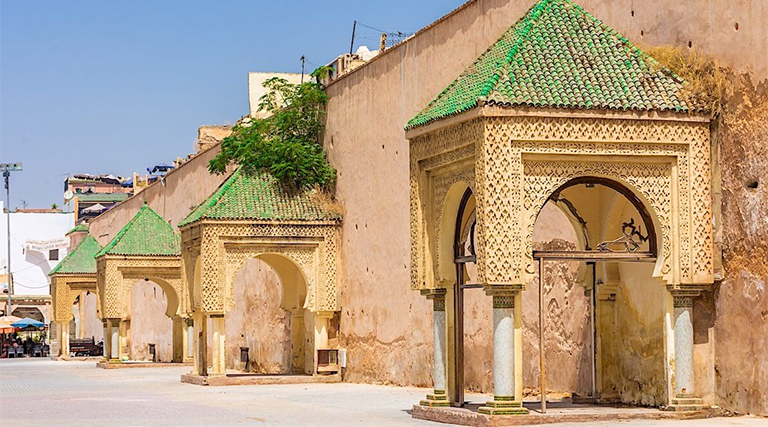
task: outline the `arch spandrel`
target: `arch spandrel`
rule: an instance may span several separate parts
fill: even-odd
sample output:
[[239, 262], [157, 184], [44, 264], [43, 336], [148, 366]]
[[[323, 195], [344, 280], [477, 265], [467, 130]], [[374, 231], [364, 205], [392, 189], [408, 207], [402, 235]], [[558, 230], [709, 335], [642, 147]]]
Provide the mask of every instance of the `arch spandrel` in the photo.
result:
[[76, 297], [83, 291], [91, 291], [97, 293], [97, 312], [101, 311], [99, 295], [97, 285], [97, 278], [96, 274], [56, 274], [51, 277], [52, 293], [52, 297], [53, 321], [67, 323], [73, 319], [72, 310], [72, 306]]
[[[428, 255], [428, 230], [435, 225], [430, 213], [437, 209], [434, 189], [428, 179], [430, 171], [454, 167], [468, 158], [473, 161], [477, 215], [478, 280], [487, 286], [524, 286], [531, 274], [531, 237], [536, 214], [551, 193], [570, 178], [587, 175], [595, 175], [617, 180], [635, 189], [637, 194], [655, 214], [661, 261], [657, 272], [670, 284], [710, 284], [713, 280], [709, 139], [708, 118], [693, 115], [609, 114], [575, 112], [573, 116], [543, 112], [537, 115], [521, 112], [517, 115], [486, 108], [478, 114], [482, 117], [463, 122], [456, 121], [436, 130], [410, 131], [411, 151], [411, 215], [412, 287], [417, 288], [428, 286], [424, 276], [435, 266]], [[461, 154], [472, 140], [475, 144], [471, 156]], [[474, 138], [479, 123], [482, 130], [480, 140]]]

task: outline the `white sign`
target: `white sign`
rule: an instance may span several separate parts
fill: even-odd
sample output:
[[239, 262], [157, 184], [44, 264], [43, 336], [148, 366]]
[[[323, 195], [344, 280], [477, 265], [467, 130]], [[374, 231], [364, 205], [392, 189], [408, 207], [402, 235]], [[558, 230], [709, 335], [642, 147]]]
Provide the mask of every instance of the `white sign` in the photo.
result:
[[62, 238], [40, 241], [42, 240], [34, 240], [28, 239], [25, 243], [25, 249], [40, 252], [46, 252], [50, 250], [67, 248], [69, 245], [69, 239], [66, 237]]

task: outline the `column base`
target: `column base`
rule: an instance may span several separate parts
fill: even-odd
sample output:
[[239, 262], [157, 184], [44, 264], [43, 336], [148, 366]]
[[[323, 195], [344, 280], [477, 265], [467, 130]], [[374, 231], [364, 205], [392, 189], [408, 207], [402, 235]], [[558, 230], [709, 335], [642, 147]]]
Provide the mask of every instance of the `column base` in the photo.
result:
[[435, 390], [433, 394], [428, 394], [426, 399], [420, 401], [419, 404], [420, 406], [433, 407], [447, 407], [451, 405], [446, 394], [444, 390]]
[[486, 415], [526, 415], [529, 413], [528, 409], [523, 407], [521, 401], [515, 401], [512, 396], [494, 396], [494, 400], [486, 402], [486, 406], [478, 408], [478, 413]]
[[709, 408], [704, 403], [701, 398], [690, 397], [681, 395], [671, 399], [671, 404], [663, 409], [666, 411], [680, 412], [695, 411], [701, 411]]

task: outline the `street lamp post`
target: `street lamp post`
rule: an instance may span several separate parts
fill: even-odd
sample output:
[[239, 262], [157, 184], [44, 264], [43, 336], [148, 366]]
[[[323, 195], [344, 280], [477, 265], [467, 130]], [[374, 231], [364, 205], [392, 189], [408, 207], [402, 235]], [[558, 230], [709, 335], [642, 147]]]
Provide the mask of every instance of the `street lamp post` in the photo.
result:
[[22, 171], [22, 163], [2, 163], [0, 166], [4, 179], [6, 192], [7, 214], [7, 269], [8, 295], [6, 315], [11, 316], [12, 300], [12, 285], [11, 262], [11, 247], [10, 224], [10, 203], [9, 180], [11, 172]]

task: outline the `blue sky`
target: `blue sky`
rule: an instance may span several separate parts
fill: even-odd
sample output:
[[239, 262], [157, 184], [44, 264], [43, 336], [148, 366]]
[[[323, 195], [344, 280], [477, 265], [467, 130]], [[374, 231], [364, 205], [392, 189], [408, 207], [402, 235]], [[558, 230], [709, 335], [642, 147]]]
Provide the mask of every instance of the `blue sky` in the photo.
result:
[[[248, 112], [247, 77], [248, 71], [300, 71], [300, 57], [306, 54], [308, 71], [348, 50], [353, 20], [381, 29], [414, 32], [460, 5], [464, 0], [390, 0], [386, 2], [350, 1], [147, 1], [20, 1], [0, 0], [0, 162], [23, 162], [25, 171], [11, 175], [11, 206], [49, 207], [51, 203], [62, 203], [63, 181], [69, 173], [109, 173], [126, 176], [159, 162], [169, 162], [192, 151], [198, 125], [232, 123]], [[358, 45], [377, 46], [378, 32], [358, 26]]]

